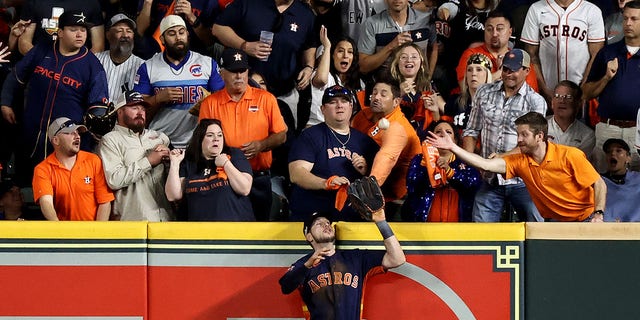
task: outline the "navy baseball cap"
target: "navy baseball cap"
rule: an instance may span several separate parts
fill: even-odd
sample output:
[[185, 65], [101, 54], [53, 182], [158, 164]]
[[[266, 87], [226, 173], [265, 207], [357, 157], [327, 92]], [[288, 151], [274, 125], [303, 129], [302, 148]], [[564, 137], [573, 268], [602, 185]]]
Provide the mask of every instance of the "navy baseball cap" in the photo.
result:
[[612, 138], [605, 141], [602, 148], [605, 153], [609, 151], [610, 147], [614, 145], [617, 145], [623, 149], [628, 152], [630, 152], [630, 148], [629, 146], [624, 140], [615, 138]]
[[329, 220], [330, 224], [331, 223], [333, 222], [331, 216], [331, 214], [324, 212], [313, 212], [307, 219], [304, 223], [303, 230], [303, 235], [305, 235], [310, 232], [311, 228], [311, 227], [316, 219], [323, 217]]
[[346, 88], [339, 85], [335, 85], [325, 89], [322, 99], [322, 104], [324, 104], [332, 100], [333, 98], [338, 97], [343, 97], [349, 101], [352, 101], [352, 94], [350, 90]]
[[508, 52], [503, 59], [502, 66], [507, 68], [513, 71], [517, 71], [523, 67], [530, 67], [530, 58], [529, 54], [525, 51], [521, 49], [513, 49]]
[[231, 72], [243, 72], [249, 69], [248, 59], [246, 54], [244, 51], [237, 49], [228, 47], [224, 49], [221, 58], [221, 66], [222, 68]]
[[82, 26], [88, 29], [92, 27], [93, 25], [87, 21], [87, 17], [82, 11], [74, 10], [64, 11], [58, 19], [58, 28], [61, 29], [67, 26]]

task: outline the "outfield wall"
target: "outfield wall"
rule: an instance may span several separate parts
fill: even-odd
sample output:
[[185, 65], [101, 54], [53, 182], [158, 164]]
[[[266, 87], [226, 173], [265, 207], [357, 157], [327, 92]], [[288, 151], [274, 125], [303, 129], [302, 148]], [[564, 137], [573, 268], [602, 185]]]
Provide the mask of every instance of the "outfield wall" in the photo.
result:
[[[282, 295], [277, 281], [289, 265], [310, 250], [302, 235], [302, 223], [200, 223], [84, 222], [2, 221], [0, 227], [0, 319], [34, 320], [39, 319], [243, 319], [304, 319], [303, 307], [298, 293]], [[634, 319], [629, 303], [638, 296], [638, 276], [631, 271], [640, 269], [640, 260], [635, 253], [639, 246], [640, 224], [608, 224], [560, 223], [445, 224], [391, 223], [407, 255], [407, 263], [401, 267], [369, 279], [365, 288], [364, 319], [526, 319], [569, 319]], [[373, 223], [340, 223], [336, 224], [340, 248], [383, 249], [381, 236]], [[622, 317], [602, 317], [596, 310], [615, 306]], [[614, 266], [624, 274], [606, 271], [605, 277], [597, 278], [594, 271]], [[599, 298], [597, 306], [589, 307], [586, 299], [595, 292]], [[612, 285], [616, 288], [616, 299], [610, 298]], [[579, 318], [572, 307], [580, 308]]]

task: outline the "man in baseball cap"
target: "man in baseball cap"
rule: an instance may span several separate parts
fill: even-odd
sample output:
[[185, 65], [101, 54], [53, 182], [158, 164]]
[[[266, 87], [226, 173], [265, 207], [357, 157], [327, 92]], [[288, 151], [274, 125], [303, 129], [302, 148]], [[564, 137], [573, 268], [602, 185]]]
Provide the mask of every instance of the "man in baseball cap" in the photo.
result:
[[502, 66], [507, 68], [512, 71], [517, 71], [523, 67], [530, 68], [530, 58], [529, 54], [525, 51], [520, 49], [513, 49], [508, 52], [503, 59]]
[[80, 150], [80, 133], [85, 132], [87, 128], [66, 117], [61, 117], [54, 120], [49, 126], [47, 130], [50, 142], [53, 146], [54, 152], [36, 166], [34, 171], [33, 184], [34, 199], [40, 206], [44, 217], [48, 220], [108, 220], [111, 209], [111, 202], [115, 198], [106, 183], [101, 160], [95, 154]]
[[314, 212], [314, 213], [310, 215], [304, 223], [303, 228], [303, 235], [306, 237], [307, 234], [311, 232], [311, 228], [314, 226], [314, 222], [319, 218], [323, 218], [327, 221], [330, 226], [332, 223], [331, 215], [327, 213], [323, 212]]
[[226, 70], [232, 72], [232, 73], [243, 72], [249, 69], [248, 57], [244, 51], [238, 49], [232, 48], [225, 48], [222, 54], [221, 59], [221, 67]]
[[640, 196], [640, 172], [628, 170], [631, 162], [631, 149], [625, 140], [618, 138], [610, 138], [605, 141], [602, 148], [606, 156], [607, 171], [602, 174], [607, 187], [606, 202], [607, 213], [604, 217], [604, 221], [621, 222], [640, 222], [640, 207], [637, 200]]
[[304, 302], [308, 307], [311, 319], [361, 319], [361, 305], [365, 278], [369, 275], [377, 274], [402, 265], [406, 260], [404, 253], [397, 238], [386, 221], [384, 210], [378, 210], [372, 217], [382, 236], [384, 242], [385, 250], [344, 250], [336, 248], [335, 241], [335, 229], [327, 215], [320, 212], [312, 213], [305, 223], [303, 230], [306, 240], [312, 247], [314, 251], [295, 261], [279, 281], [282, 293], [288, 294], [298, 289]]
[[112, 220], [146, 221], [167, 221], [172, 219], [172, 211], [164, 192], [164, 188], [166, 177], [165, 166], [161, 163], [169, 158], [169, 137], [164, 133], [145, 128], [147, 108], [149, 104], [145, 102], [142, 95], [135, 91], [124, 91], [114, 105], [117, 115], [117, 122], [113, 130], [103, 136], [98, 152], [103, 162], [107, 182], [116, 194], [116, 199], [113, 204]]
[[85, 27], [88, 31], [93, 25], [87, 21], [87, 17], [85, 16], [84, 12], [77, 10], [70, 10], [62, 13], [58, 19], [58, 29], [62, 29], [69, 26], [78, 26]]
[[106, 28], [109, 29], [119, 23], [126, 23], [130, 28], [135, 30], [137, 26], [135, 21], [130, 18], [126, 15], [122, 13], [117, 13], [119, 14], [115, 14], [111, 19], [110, 18], [106, 25]]
[[114, 101], [118, 99], [124, 91], [123, 86], [129, 89], [133, 87], [137, 70], [144, 61], [133, 53], [136, 24], [133, 20], [124, 14], [118, 13], [108, 20], [106, 26], [106, 38], [109, 44], [110, 49], [96, 54], [96, 56], [102, 65], [108, 78], [109, 100]]
[[49, 125], [48, 130], [48, 136], [50, 140], [57, 135], [61, 133], [72, 133], [76, 131], [79, 133], [83, 133], [87, 131], [87, 127], [81, 124], [76, 124], [76, 122], [68, 118], [64, 117], [61, 117], [56, 119]]

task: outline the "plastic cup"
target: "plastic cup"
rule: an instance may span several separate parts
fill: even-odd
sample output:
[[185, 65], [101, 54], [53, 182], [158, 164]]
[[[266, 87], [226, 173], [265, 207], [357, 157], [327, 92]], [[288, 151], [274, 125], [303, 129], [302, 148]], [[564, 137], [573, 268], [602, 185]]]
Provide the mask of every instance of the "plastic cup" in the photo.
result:
[[[260, 42], [268, 44], [270, 46], [271, 46], [273, 41], [274, 33], [269, 31], [261, 31], [260, 36]], [[263, 61], [267, 61], [268, 60], [268, 56], [259, 60]]]

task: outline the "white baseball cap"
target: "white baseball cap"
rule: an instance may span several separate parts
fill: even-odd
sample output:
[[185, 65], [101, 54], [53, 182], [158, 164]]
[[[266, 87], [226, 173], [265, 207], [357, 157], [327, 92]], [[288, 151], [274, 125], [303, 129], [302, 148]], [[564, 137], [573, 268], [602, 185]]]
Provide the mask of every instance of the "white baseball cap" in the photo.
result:
[[160, 33], [161, 34], [163, 34], [166, 30], [175, 26], [182, 26], [186, 28], [186, 26], [185, 22], [180, 16], [176, 15], [167, 15], [162, 19], [159, 27]]

